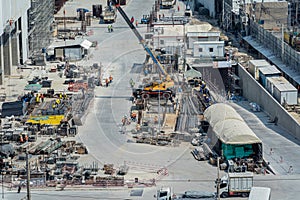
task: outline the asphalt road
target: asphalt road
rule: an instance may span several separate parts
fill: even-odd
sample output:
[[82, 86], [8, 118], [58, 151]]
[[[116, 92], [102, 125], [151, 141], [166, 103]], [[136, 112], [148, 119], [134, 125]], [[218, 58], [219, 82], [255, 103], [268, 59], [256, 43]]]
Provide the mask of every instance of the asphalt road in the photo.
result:
[[[131, 103], [128, 98], [132, 94], [129, 83], [130, 77], [137, 82], [141, 77], [139, 68], [132, 66], [143, 63], [145, 56], [145, 52], [142, 47], [120, 15], [114, 25], [114, 33], [108, 33], [106, 24], [99, 24], [97, 19], [92, 21], [92, 26], [87, 28], [94, 33], [87, 37], [90, 41], [97, 41], [98, 45], [87, 59], [76, 64], [84, 66], [89, 66], [95, 63], [101, 63], [104, 68], [104, 77], [111, 75], [114, 77], [113, 83], [108, 87], [98, 87], [95, 91], [95, 98], [86, 114], [84, 126], [79, 127], [79, 133], [76, 137], [77, 140], [83, 142], [88, 148], [90, 155], [81, 157], [80, 161], [88, 165], [96, 161], [100, 166], [106, 163], [114, 163], [116, 167], [126, 162], [130, 164], [129, 174], [125, 176], [125, 180], [136, 178], [144, 180], [156, 179], [156, 187], [146, 188], [134, 188], [138, 190], [143, 190], [142, 196], [138, 197], [130, 196], [131, 190], [126, 188], [118, 189], [104, 189], [92, 191], [92, 190], [68, 188], [64, 191], [52, 191], [50, 190], [42, 191], [32, 190], [32, 199], [42, 199], [46, 200], [59, 199], [67, 200], [84, 199], [155, 199], [153, 196], [158, 188], [162, 186], [170, 186], [174, 188], [175, 193], [182, 193], [187, 190], [215, 191], [214, 182], [217, 175], [217, 168], [212, 166], [206, 162], [197, 162], [192, 156], [190, 152], [192, 148], [189, 144], [183, 143], [178, 147], [162, 147], [131, 143], [127, 143], [128, 135], [119, 133], [122, 118], [126, 113], [128, 116]], [[255, 176], [254, 186], [266, 186], [272, 188], [272, 200], [293, 199], [297, 199], [298, 186], [300, 186], [300, 178], [296, 172], [292, 174], [278, 175]], [[134, 16], [138, 21], [143, 14], [148, 14], [154, 3], [154, 0], [131, 0], [124, 8], [129, 17]], [[67, 13], [73, 12], [77, 7], [84, 7], [89, 4], [98, 4], [97, 0], [73, 0], [66, 4]], [[20, 199], [26, 196], [24, 189], [19, 195], [16, 191], [5, 191], [5, 199]], [[154, 171], [163, 167], [167, 168], [167, 174], [160, 177]], [[138, 29], [142, 34], [146, 32], [146, 25], [139, 25]], [[271, 145], [281, 146], [280, 138]], [[298, 161], [294, 162], [295, 169], [300, 166]], [[183, 2], [177, 1], [181, 6]], [[130, 131], [131, 126], [126, 130]], [[100, 1], [103, 5], [105, 1]], [[233, 200], [240, 198], [230, 198]], [[288, 152], [286, 154], [288, 158]]]

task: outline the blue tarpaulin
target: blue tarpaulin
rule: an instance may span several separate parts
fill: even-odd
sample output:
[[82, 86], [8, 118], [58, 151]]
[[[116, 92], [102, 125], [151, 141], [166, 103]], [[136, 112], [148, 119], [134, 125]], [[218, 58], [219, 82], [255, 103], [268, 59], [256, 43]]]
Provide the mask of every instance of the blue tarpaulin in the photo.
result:
[[81, 11], [85, 12], [89, 12], [89, 10], [84, 8], [77, 8], [76, 12], [80, 12]]

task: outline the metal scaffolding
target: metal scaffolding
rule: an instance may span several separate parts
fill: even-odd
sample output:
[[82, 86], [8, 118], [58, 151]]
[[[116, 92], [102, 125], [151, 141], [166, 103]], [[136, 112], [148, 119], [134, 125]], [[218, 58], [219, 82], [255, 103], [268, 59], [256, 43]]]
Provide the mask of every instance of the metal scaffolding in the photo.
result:
[[28, 18], [29, 23], [28, 27], [29, 49], [29, 55], [33, 56], [42, 54], [42, 49], [47, 47], [52, 42], [54, 14], [54, 6], [55, 4], [53, 0], [32, 0], [31, 3], [31, 8], [29, 9]]

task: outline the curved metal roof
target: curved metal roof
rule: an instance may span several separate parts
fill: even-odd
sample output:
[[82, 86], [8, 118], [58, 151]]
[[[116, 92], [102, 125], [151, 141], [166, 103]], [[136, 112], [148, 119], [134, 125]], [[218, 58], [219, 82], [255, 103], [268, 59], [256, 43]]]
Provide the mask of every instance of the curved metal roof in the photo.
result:
[[229, 119], [221, 121], [217, 122], [213, 128], [214, 132], [221, 141], [226, 144], [250, 144], [261, 143], [261, 141], [255, 134], [248, 126], [246, 123], [236, 119]]
[[209, 123], [213, 131], [216, 135], [220, 141], [226, 144], [248, 144], [261, 143], [261, 141], [255, 134], [248, 126], [244, 121], [240, 115], [230, 105], [222, 103], [212, 105], [204, 111], [204, 117]]
[[218, 103], [212, 105], [205, 110], [204, 115], [205, 119], [208, 121], [212, 128], [217, 122], [222, 121], [228, 119], [234, 119], [242, 121], [244, 121], [240, 115], [229, 105], [224, 103]]

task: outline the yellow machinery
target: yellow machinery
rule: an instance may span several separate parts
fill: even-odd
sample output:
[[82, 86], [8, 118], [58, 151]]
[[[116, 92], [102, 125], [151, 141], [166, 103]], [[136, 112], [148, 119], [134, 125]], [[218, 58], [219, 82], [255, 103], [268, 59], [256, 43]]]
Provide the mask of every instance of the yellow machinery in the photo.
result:
[[287, 43], [293, 48], [297, 51], [300, 51], [300, 38], [298, 33], [297, 32], [289, 31], [285, 31], [284, 34], [284, 41]]
[[170, 98], [173, 92], [169, 89], [174, 85], [174, 83], [169, 76], [164, 68], [155, 55], [154, 52], [150, 49], [145, 41], [134, 25], [120, 6], [117, 0], [111, 0], [112, 4], [114, 5], [126, 22], [138, 39], [139, 41], [142, 45], [144, 49], [148, 54], [151, 58], [153, 62], [158, 68], [160, 72], [164, 77], [165, 75], [165, 80], [160, 83], [158, 82], [154, 82], [149, 85], [145, 86], [143, 90], [138, 93], [138, 95], [140, 95], [144, 98], [148, 98], [151, 96], [157, 96], [158, 94], [164, 97], [165, 98], [169, 97]]
[[43, 125], [60, 125], [61, 121], [64, 119], [64, 115], [48, 115], [44, 116], [31, 116], [27, 121], [26, 123], [38, 124]]

